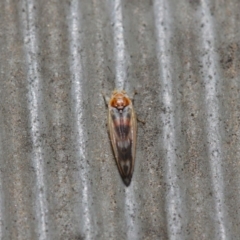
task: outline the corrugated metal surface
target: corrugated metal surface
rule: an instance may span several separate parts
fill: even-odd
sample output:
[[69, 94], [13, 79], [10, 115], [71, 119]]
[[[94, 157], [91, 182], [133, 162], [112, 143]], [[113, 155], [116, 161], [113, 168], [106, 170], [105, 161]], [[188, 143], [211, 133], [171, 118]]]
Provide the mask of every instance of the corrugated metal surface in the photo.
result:
[[[50, 1], [24, 0], [18, 1], [6, 0], [0, 2], [0, 67], [1, 71], [0, 96], [0, 239], [72, 239], [149, 239], [207, 239], [240, 239], [240, 129], [240, 2], [236, 0], [224, 1], [190, 0], [186, 1], [142, 0], [125, 1], [115, 0]], [[118, 173], [107, 132], [107, 111], [101, 93], [110, 94], [114, 88], [124, 88], [130, 94], [137, 90], [134, 103], [139, 118], [146, 121], [145, 126], [139, 122], [136, 164], [131, 186], [126, 188]]]

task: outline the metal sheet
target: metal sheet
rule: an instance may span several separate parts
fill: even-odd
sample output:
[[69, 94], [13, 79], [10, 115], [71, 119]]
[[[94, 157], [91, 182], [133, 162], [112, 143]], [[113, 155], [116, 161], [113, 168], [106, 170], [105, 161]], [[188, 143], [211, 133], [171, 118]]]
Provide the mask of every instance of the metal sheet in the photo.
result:
[[[239, 145], [240, 59], [240, 21], [239, 16], [240, 2], [236, 0], [224, 1], [191, 0], [185, 1], [142, 0], [124, 1], [119, 0], [45, 1], [29, 0], [13, 1], [0, 2], [0, 67], [1, 71], [0, 96], [0, 239], [65, 239], [150, 239], [207, 239], [238, 239], [240, 235], [240, 186]], [[107, 111], [102, 94], [110, 95], [115, 88], [124, 89], [132, 96], [135, 91], [134, 105], [139, 119], [144, 120], [146, 124], [138, 123], [137, 150], [135, 168], [131, 184], [128, 188], [123, 184], [116, 165], [107, 132]]]

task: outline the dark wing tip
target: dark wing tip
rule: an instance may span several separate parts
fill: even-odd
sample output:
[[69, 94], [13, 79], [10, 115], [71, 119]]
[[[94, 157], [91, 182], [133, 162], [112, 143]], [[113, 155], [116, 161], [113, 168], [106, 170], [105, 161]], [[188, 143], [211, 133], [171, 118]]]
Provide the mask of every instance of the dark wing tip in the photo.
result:
[[130, 185], [131, 181], [131, 176], [127, 176], [129, 177], [123, 177], [122, 179], [124, 183], [127, 187]]

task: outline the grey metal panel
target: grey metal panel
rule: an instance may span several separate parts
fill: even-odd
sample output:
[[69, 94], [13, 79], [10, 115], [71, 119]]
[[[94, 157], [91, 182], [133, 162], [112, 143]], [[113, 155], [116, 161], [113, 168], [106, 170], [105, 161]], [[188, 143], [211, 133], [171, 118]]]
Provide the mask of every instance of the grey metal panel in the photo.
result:
[[[126, 0], [38, 1], [34, 0], [10, 1], [0, 1], [0, 67], [1, 71], [0, 96], [0, 239], [175, 239], [238, 239], [240, 235], [239, 225], [240, 191], [240, 160], [239, 128], [240, 57], [239, 43], [240, 37], [239, 0], [225, 1], [200, 1]], [[137, 115], [147, 124], [138, 123], [137, 152], [135, 168], [131, 184], [127, 189], [119, 176], [107, 132], [107, 110], [101, 94], [110, 95], [113, 88], [126, 89], [130, 95], [136, 91], [134, 104]]]

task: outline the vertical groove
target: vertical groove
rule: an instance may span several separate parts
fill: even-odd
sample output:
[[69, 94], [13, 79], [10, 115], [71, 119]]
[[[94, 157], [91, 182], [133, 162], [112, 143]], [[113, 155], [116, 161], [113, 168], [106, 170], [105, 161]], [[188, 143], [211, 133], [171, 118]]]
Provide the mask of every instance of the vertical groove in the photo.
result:
[[221, 82], [220, 77], [218, 73], [219, 67], [217, 64], [218, 61], [216, 57], [215, 48], [215, 41], [214, 37], [215, 33], [215, 27], [210, 13], [209, 4], [206, 0], [202, 0], [201, 10], [202, 22], [202, 42], [203, 56], [202, 60], [203, 68], [203, 72], [202, 74], [205, 87], [205, 99], [207, 130], [207, 140], [208, 154], [211, 173], [214, 200], [216, 217], [215, 221], [215, 227], [216, 239], [220, 239], [224, 240], [228, 238], [226, 238], [225, 214], [224, 193], [224, 184], [222, 166], [223, 159], [222, 146], [222, 142], [220, 133], [219, 129], [221, 125], [220, 120], [220, 114], [219, 103], [217, 95], [219, 95], [221, 90]]
[[44, 240], [47, 239], [47, 218], [46, 213], [48, 210], [46, 198], [46, 192], [44, 180], [44, 157], [43, 148], [41, 140], [41, 125], [40, 108], [42, 96], [41, 93], [42, 89], [41, 82], [41, 77], [39, 72], [38, 53], [38, 35], [36, 25], [37, 14], [36, 13], [36, 2], [34, 1], [24, 1], [24, 7], [25, 11], [22, 16], [24, 21], [23, 25], [24, 27], [24, 48], [26, 56], [27, 72], [28, 94], [27, 92], [28, 104], [29, 116], [30, 128], [30, 132], [32, 143], [32, 152], [31, 157], [34, 168], [36, 175], [36, 192], [35, 201], [36, 207], [36, 218], [38, 221], [37, 231], [40, 240]]
[[120, 0], [115, 0], [112, 2], [111, 0], [111, 4], [113, 5], [110, 9], [110, 11], [113, 11], [111, 15], [111, 20], [113, 27], [114, 46], [115, 60], [115, 88], [120, 90], [125, 88], [126, 79], [127, 75], [126, 73], [127, 69], [127, 64], [126, 66], [127, 60], [127, 56], [125, 43], [124, 34], [123, 22], [122, 5], [122, 1]]
[[[115, 89], [122, 89], [127, 90], [128, 86], [126, 85], [127, 79], [127, 66], [128, 54], [126, 49], [124, 36], [123, 15], [123, 5], [121, 0], [114, 0], [112, 4], [113, 12], [111, 16], [112, 17], [111, 22], [112, 20], [113, 30], [114, 42], [115, 64], [116, 73], [115, 80]], [[134, 183], [132, 182], [129, 188], [126, 189], [125, 194], [125, 198], [124, 207], [126, 222], [126, 231], [127, 239], [131, 239], [136, 240], [138, 239], [138, 227], [136, 214], [134, 205], [136, 201], [134, 191]]]
[[79, 183], [77, 183], [80, 199], [80, 207], [79, 214], [80, 224], [79, 229], [81, 229], [84, 235], [85, 239], [93, 239], [93, 236], [91, 234], [92, 230], [92, 226], [91, 217], [89, 206], [89, 192], [88, 179], [87, 175], [89, 170], [86, 154], [86, 140], [87, 142], [85, 131], [86, 131], [84, 113], [83, 98], [84, 100], [84, 89], [83, 82], [85, 82], [83, 73], [84, 69], [83, 64], [83, 58], [80, 53], [82, 48], [83, 40], [83, 35], [81, 27], [81, 16], [82, 10], [79, 5], [79, 1], [75, 0], [71, 2], [70, 10], [69, 29], [69, 43], [70, 51], [71, 55], [69, 63], [71, 77], [72, 87], [71, 92], [73, 108], [74, 130], [75, 130], [74, 139], [76, 143], [77, 153], [78, 175], [78, 179]]
[[184, 203], [182, 201], [178, 176], [177, 171], [176, 140], [174, 107], [172, 73], [170, 72], [171, 67], [170, 46], [171, 35], [167, 30], [171, 28], [170, 23], [171, 16], [169, 15], [170, 9], [166, 1], [158, 0], [154, 0], [154, 12], [157, 42], [157, 56], [159, 63], [159, 80], [161, 83], [162, 88], [160, 93], [162, 105], [165, 110], [161, 117], [163, 124], [163, 133], [162, 133], [165, 162], [165, 180], [167, 184], [167, 189], [165, 203], [166, 213], [167, 217], [168, 235], [169, 239], [181, 239], [184, 235], [182, 230], [183, 228], [181, 215], [183, 217], [183, 207]]
[[137, 201], [136, 203], [136, 198], [134, 188], [134, 186], [132, 182], [131, 185], [126, 189], [125, 194], [125, 203], [124, 201], [125, 207], [125, 213], [127, 232], [127, 239], [132, 240], [138, 240], [139, 238], [139, 234], [138, 215], [136, 209]]

